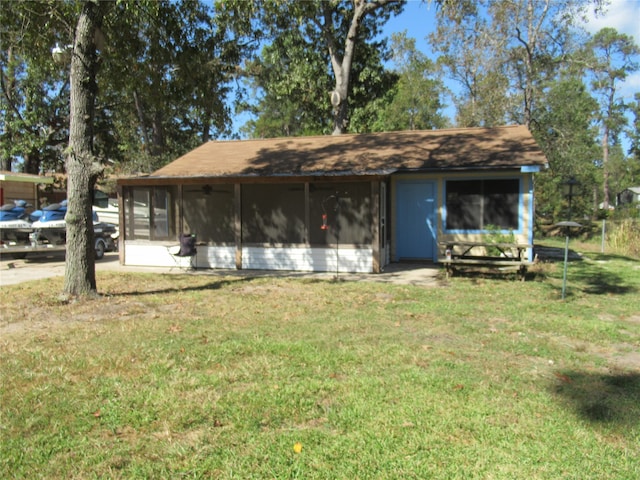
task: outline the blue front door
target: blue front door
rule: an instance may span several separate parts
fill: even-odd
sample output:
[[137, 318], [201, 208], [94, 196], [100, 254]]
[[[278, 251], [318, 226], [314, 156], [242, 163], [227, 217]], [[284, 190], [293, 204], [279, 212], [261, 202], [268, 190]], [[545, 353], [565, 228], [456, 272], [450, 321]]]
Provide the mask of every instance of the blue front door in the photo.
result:
[[434, 259], [435, 255], [436, 235], [437, 230], [435, 213], [436, 209], [436, 191], [435, 182], [406, 180], [397, 182], [396, 210], [396, 234], [397, 244], [396, 255], [398, 260], [417, 259]]

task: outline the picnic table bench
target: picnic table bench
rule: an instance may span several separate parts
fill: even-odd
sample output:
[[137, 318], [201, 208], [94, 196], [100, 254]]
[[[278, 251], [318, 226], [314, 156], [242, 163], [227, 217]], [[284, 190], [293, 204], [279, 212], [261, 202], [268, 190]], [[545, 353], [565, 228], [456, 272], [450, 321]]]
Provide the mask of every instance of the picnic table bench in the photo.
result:
[[[445, 266], [447, 278], [453, 275], [455, 268], [464, 266], [489, 267], [497, 267], [503, 269], [513, 269], [517, 271], [521, 280], [525, 279], [527, 268], [531, 263], [526, 254], [528, 249], [533, 248], [533, 244], [507, 243], [452, 241], [438, 242], [445, 254], [437, 260]], [[493, 251], [497, 254], [489, 254]]]

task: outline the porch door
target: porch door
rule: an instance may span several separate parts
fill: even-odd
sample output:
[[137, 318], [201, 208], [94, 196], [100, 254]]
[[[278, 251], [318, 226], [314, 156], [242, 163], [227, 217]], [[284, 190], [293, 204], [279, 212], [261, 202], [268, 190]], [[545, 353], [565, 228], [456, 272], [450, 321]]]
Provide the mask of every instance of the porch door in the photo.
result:
[[398, 260], [417, 259], [415, 260], [435, 259], [437, 226], [436, 221], [436, 188], [434, 182], [419, 180], [406, 180], [397, 182], [396, 209], [396, 237], [397, 241], [396, 256]]

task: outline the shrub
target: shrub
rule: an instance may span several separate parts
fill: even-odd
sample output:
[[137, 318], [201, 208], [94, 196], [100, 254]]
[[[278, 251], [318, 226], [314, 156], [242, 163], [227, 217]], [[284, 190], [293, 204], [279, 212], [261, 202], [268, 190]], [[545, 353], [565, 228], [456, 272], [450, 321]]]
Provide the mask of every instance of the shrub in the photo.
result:
[[619, 221], [609, 221], [606, 225], [607, 230], [606, 235], [606, 243], [609, 248], [617, 253], [637, 258], [640, 258], [640, 221], [632, 219], [627, 219]]

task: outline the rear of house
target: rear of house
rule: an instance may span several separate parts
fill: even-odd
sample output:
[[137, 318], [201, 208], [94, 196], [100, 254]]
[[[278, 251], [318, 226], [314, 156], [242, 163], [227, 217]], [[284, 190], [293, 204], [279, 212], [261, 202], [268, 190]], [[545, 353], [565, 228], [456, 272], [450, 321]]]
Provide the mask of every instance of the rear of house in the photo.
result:
[[625, 189], [617, 195], [616, 202], [616, 206], [634, 205], [640, 209], [640, 185], [635, 187], [629, 187]]
[[173, 266], [182, 261], [170, 253], [181, 234], [195, 234], [197, 241], [196, 267], [203, 268], [359, 272], [379, 273], [389, 263], [409, 260], [437, 262], [442, 253], [439, 245], [452, 240], [481, 241], [491, 236], [508, 236], [514, 242], [532, 245], [534, 207], [533, 174], [546, 166], [546, 160], [525, 126], [288, 138], [207, 143], [148, 176], [118, 180], [121, 207], [121, 262], [128, 265]]

